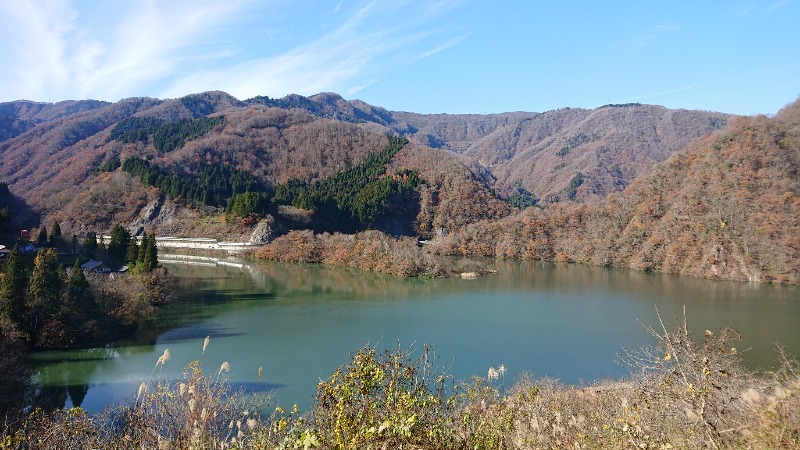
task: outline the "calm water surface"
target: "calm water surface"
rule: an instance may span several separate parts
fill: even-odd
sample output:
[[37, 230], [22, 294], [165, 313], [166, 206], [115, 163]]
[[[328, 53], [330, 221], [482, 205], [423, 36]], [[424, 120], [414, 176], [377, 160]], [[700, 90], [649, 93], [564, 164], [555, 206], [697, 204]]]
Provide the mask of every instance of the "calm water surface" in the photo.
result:
[[[169, 262], [170, 256], [161, 256], [163, 265], [182, 279], [181, 300], [165, 308], [142, 328], [135, 339], [104, 348], [36, 354], [41, 398], [56, 406], [78, 405], [93, 411], [131, 399], [141, 381], [180, 377], [187, 362], [200, 359], [206, 373], [216, 373], [223, 361], [232, 366], [227, 378], [236, 386], [248, 392], [271, 391], [276, 404], [310, 406], [316, 385], [348, 360], [348, 354], [364, 345], [416, 347], [433, 344], [441, 366], [459, 381], [474, 374], [485, 376], [489, 367], [504, 364], [511, 380], [525, 373], [558, 378], [567, 383], [588, 383], [597, 379], [627, 376], [627, 371], [616, 358], [623, 348], [653, 344], [644, 327], [657, 325], [656, 308], [670, 328], [685, 306], [690, 327], [699, 337], [706, 328], [716, 331], [727, 325], [740, 331], [744, 340], [738, 343], [748, 367], [763, 369], [776, 364], [775, 342], [781, 343], [795, 356], [800, 355], [800, 288], [710, 281], [621, 270], [562, 264], [491, 261], [499, 273], [474, 280], [409, 280], [365, 272], [319, 266], [250, 263], [234, 264]], [[155, 368], [156, 360], [168, 348], [172, 359], [162, 367]], [[201, 355], [204, 336], [212, 337], [208, 349]], [[263, 382], [257, 380], [258, 367], [263, 367]]]

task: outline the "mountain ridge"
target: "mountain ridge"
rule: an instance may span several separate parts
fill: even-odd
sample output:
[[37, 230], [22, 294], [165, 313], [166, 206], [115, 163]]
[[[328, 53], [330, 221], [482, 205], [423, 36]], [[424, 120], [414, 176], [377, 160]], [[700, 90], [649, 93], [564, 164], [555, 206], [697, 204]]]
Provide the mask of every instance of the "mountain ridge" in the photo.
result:
[[436, 242], [437, 253], [452, 255], [510, 257], [576, 262], [719, 279], [800, 284], [800, 106], [799, 99], [773, 116], [737, 117], [723, 130], [697, 140], [654, 167], [652, 173], [638, 177], [627, 188], [596, 203], [560, 203], [543, 210], [527, 210], [493, 223], [485, 222], [472, 224]]
[[[0, 104], [0, 180], [42, 215], [43, 224], [57, 219], [68, 234], [107, 229], [118, 223], [172, 235], [203, 235], [225, 239], [247, 239], [253, 223], [245, 218], [217, 219], [238, 193], [201, 194], [205, 191], [170, 188], [165, 180], [136, 179], [120, 165], [130, 158], [143, 158], [163, 176], [196, 183], [206, 167], [226, 167], [254, 177], [263, 185], [262, 205], [244, 208], [259, 217], [270, 216], [276, 234], [300, 227], [336, 231], [314, 222], [315, 209], [331, 207], [288, 198], [281, 201], [313, 208], [304, 213], [283, 208], [270, 191], [283, 185], [312, 186], [362, 162], [385, 147], [387, 135], [401, 136], [410, 141], [394, 155], [360, 202], [377, 193], [378, 187], [419, 176], [413, 197], [403, 197], [417, 206], [401, 209], [404, 214], [417, 214], [412, 220], [391, 215], [388, 208], [397, 208], [399, 199], [375, 205], [381, 218], [370, 225], [387, 232], [453, 240], [483, 223], [503, 223], [521, 215], [514, 206], [539, 205], [528, 213], [554, 220], [564, 211], [607, 207], [616, 195], [642, 183], [675, 155], [742, 120], [726, 114], [704, 111], [676, 110], [654, 105], [607, 105], [594, 109], [565, 108], [542, 112], [514, 112], [486, 115], [464, 114], [421, 114], [392, 111], [333, 93], [322, 93], [307, 97], [292, 95], [277, 100], [262, 96], [242, 101], [218, 90], [172, 99], [132, 98], [113, 103], [84, 101], [43, 104], [21, 101]], [[581, 257], [572, 250], [541, 254], [536, 257], [604, 264], [598, 257]], [[519, 251], [475, 250], [463, 243], [461, 253], [520, 257]], [[633, 257], [619, 257], [611, 264], [661, 271], [661, 266], [641, 264]], [[159, 148], [153, 139], [168, 132], [171, 146]], [[122, 138], [125, 129], [139, 133]], [[437, 251], [452, 253], [445, 244]], [[772, 279], [794, 280], [790, 275]]]

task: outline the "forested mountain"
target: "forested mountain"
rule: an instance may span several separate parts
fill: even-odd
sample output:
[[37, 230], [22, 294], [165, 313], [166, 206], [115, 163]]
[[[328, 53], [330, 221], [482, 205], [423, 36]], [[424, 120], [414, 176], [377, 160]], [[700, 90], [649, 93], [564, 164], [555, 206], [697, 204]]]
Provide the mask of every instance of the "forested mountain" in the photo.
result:
[[546, 202], [599, 200], [610, 193], [622, 190], [638, 176], [649, 173], [654, 164], [665, 160], [674, 152], [696, 139], [709, 134], [725, 126], [728, 115], [702, 111], [670, 110], [660, 106], [631, 104], [633, 105], [610, 105], [593, 110], [567, 109], [547, 112], [511, 125], [500, 127], [490, 134], [470, 145], [462, 154], [475, 158], [490, 169], [506, 187], [518, 183]]
[[442, 254], [474, 255], [569, 261], [714, 278], [798, 284], [800, 279], [800, 105], [800, 99], [773, 117], [736, 117], [725, 129], [695, 142], [657, 166], [652, 174], [639, 178], [623, 191], [594, 204], [557, 204], [544, 209], [530, 209], [499, 221], [486, 221], [470, 225], [437, 241], [434, 247]]
[[[450, 229], [487, 217], [501, 217], [511, 209], [491, 192], [494, 180], [478, 166], [436, 149], [430, 154], [401, 146], [391, 155], [405, 161], [364, 184], [358, 207], [344, 206], [339, 194], [334, 195], [351, 219], [324, 220], [325, 195], [312, 204], [301, 199], [273, 198], [281, 187], [326, 182], [387, 147], [386, 134], [397, 134], [384, 124], [391, 120], [387, 111], [355, 101], [355, 107], [332, 93], [307, 98], [293, 95], [282, 99], [255, 98], [242, 102], [218, 91], [169, 100], [138, 98], [55, 117], [1, 143], [0, 178], [49, 220], [58, 220], [69, 234], [109, 228], [117, 223], [130, 224], [135, 231], [147, 226], [162, 234], [237, 238], [248, 231], [233, 220], [224, 223], [201, 218], [223, 211], [241, 216], [287, 216], [277, 224], [287, 228], [306, 226], [323, 231], [338, 223], [344, 231], [373, 226], [395, 234], [431, 235], [434, 229]], [[302, 214], [279, 206], [302, 207], [317, 212], [309, 224]], [[477, 205], [468, 202], [471, 198], [486, 199]], [[415, 193], [403, 193], [410, 182]], [[402, 156], [409, 152], [419, 155], [416, 159]], [[436, 161], [435, 175], [427, 164]], [[292, 196], [311, 192], [294, 190]], [[253, 190], [259, 195], [240, 195]], [[358, 215], [360, 224], [350, 221]]]
[[[135, 233], [145, 230], [162, 235], [204, 236], [225, 239], [247, 239], [258, 221], [267, 220], [276, 235], [305, 228], [320, 232], [352, 232], [374, 228], [391, 234], [436, 239], [439, 252], [562, 259], [685, 273], [703, 271], [654, 257], [640, 260], [641, 246], [663, 234], [670, 242], [682, 232], [671, 223], [643, 222], [648, 237], [635, 244], [619, 244], [624, 228], [614, 229], [633, 220], [628, 215], [641, 201], [642, 189], [677, 160], [699, 152], [712, 132], [732, 134], [745, 122], [763, 120], [774, 128], [785, 112], [773, 119], [755, 118], [734, 119], [722, 113], [668, 109], [649, 105], [610, 105], [592, 110], [566, 108], [542, 113], [520, 112], [486, 115], [417, 114], [391, 111], [327, 92], [308, 97], [293, 95], [278, 99], [259, 97], [241, 101], [223, 92], [207, 92], [176, 99], [128, 98], [115, 103], [84, 101], [45, 104], [22, 101], [0, 104], [0, 179], [46, 222], [58, 220], [66, 235], [108, 230], [121, 223]], [[781, 250], [760, 247], [755, 241], [784, 246], [782, 234], [764, 238], [763, 232], [747, 237], [747, 259]], [[543, 231], [534, 238], [511, 232], [527, 219], [539, 224]], [[796, 282], [796, 277], [777, 275], [763, 267], [750, 278]], [[787, 179], [783, 173], [758, 172], [753, 179], [764, 184]], [[602, 245], [584, 246], [587, 256], [571, 247], [591, 236], [609, 241]], [[484, 239], [467, 237], [491, 226], [507, 227]], [[728, 191], [704, 191], [708, 202], [725, 200]], [[728, 217], [725, 230], [752, 230]], [[551, 242], [530, 253], [531, 244], [545, 234]], [[566, 223], [580, 223], [581, 236], [573, 237]], [[798, 196], [795, 185], [780, 188], [783, 195]], [[749, 278], [723, 269], [718, 277]], [[622, 217], [606, 211], [621, 201]], [[672, 182], [690, 174], [676, 173], [665, 176]], [[769, 214], [781, 217], [789, 211], [773, 208]], [[579, 218], [561, 222], [563, 214], [579, 214]], [[734, 190], [741, 179], [725, 179]], [[658, 225], [667, 230], [660, 234], [649, 228]], [[655, 165], [668, 159], [668, 163], [653, 172]], [[31, 213], [28, 226], [38, 226]], [[669, 193], [669, 202], [681, 196]]]
[[4, 141], [19, 135], [39, 124], [52, 120], [81, 112], [99, 108], [109, 103], [91, 100], [77, 101], [65, 101], [54, 104], [27, 101], [0, 103], [0, 142]]

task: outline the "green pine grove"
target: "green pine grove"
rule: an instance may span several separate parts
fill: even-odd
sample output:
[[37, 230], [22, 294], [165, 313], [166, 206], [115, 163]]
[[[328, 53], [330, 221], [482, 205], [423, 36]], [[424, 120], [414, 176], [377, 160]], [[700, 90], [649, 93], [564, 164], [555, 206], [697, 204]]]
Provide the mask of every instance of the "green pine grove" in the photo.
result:
[[152, 143], [155, 148], [163, 153], [182, 148], [186, 141], [195, 139], [207, 133], [217, 126], [223, 124], [225, 120], [224, 116], [217, 116], [213, 117], [202, 117], [195, 119], [182, 119], [164, 125], [161, 120], [150, 117], [131, 117], [120, 122], [110, 133], [109, 140], [116, 140], [120, 142], [130, 143], [139, 142]]
[[58, 257], [54, 248], [44, 248], [36, 255], [32, 272], [28, 273], [22, 256], [15, 246], [6, 259], [4, 275], [0, 284], [0, 318], [2, 322], [3, 334], [18, 336], [39, 348], [53, 348], [67, 346], [92, 339], [94, 330], [93, 323], [100, 319], [98, 306], [77, 259], [69, 273], [58, 261]]
[[386, 213], [391, 204], [391, 199], [407, 194], [421, 184], [418, 172], [407, 170], [390, 175], [386, 174], [386, 165], [409, 142], [404, 138], [388, 136], [388, 145], [379, 152], [369, 155], [361, 162], [331, 177], [309, 183], [298, 180], [291, 180], [274, 188], [267, 185], [248, 172], [225, 165], [202, 165], [192, 174], [162, 169], [139, 157], [129, 157], [122, 165], [123, 169], [145, 184], [157, 187], [170, 198], [191, 203], [219, 207], [225, 204], [227, 215], [237, 217], [260, 216], [274, 213], [280, 205], [291, 205], [298, 208], [314, 211], [314, 228], [319, 231], [333, 231], [352, 232], [370, 228]]
[[144, 184], [157, 187], [170, 198], [183, 200], [189, 203], [202, 204], [210, 206], [221, 206], [227, 204], [228, 199], [234, 194], [248, 192], [257, 192], [265, 190], [266, 186], [250, 173], [227, 165], [203, 165], [199, 167], [194, 175], [182, 174], [157, 167], [146, 160], [135, 156], [126, 159], [122, 166], [123, 170], [130, 173], [133, 177], [138, 179]]

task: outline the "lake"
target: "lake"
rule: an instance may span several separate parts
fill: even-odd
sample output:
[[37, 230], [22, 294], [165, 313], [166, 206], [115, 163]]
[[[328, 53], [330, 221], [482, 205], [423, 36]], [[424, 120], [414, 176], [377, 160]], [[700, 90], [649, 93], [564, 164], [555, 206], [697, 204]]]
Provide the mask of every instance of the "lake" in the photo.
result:
[[[488, 261], [499, 273], [468, 280], [457, 278], [438, 280], [403, 279], [374, 273], [321, 266], [200, 259], [161, 255], [162, 264], [181, 279], [180, 298], [143, 325], [134, 339], [101, 348], [37, 353], [39, 393], [46, 404], [67, 407], [77, 405], [94, 412], [132, 398], [141, 381], [179, 378], [187, 363], [199, 359], [206, 373], [216, 374], [224, 361], [231, 365], [227, 377], [235, 388], [250, 392], [272, 392], [274, 405], [310, 407], [317, 383], [348, 361], [349, 354], [365, 345], [413, 347], [419, 353], [425, 344], [432, 344], [439, 358], [437, 364], [459, 381], [477, 375], [485, 377], [489, 368], [505, 364], [509, 382], [523, 374], [557, 378], [571, 385], [627, 376], [627, 368], [619, 364], [617, 356], [625, 349], [654, 344], [644, 326], [658, 326], [658, 312], [670, 329], [686, 308], [689, 326], [699, 340], [707, 328], [715, 332], [726, 325], [741, 332], [743, 341], [736, 343], [748, 368], [766, 369], [776, 364], [775, 342], [784, 345], [795, 358], [800, 354], [800, 287], [713, 281], [569, 264], [508, 261]], [[167, 348], [172, 358], [161, 368], [154, 365]], [[203, 339], [211, 336], [207, 351], [202, 353]], [[258, 380], [258, 367], [263, 367], [263, 381]]]

